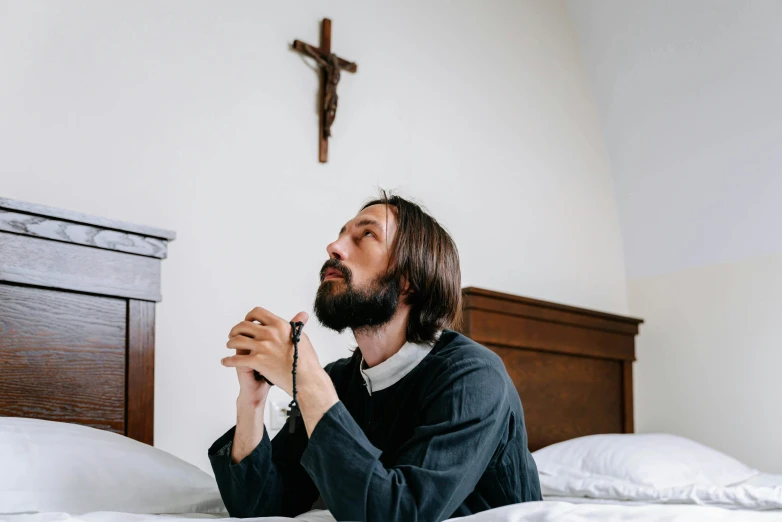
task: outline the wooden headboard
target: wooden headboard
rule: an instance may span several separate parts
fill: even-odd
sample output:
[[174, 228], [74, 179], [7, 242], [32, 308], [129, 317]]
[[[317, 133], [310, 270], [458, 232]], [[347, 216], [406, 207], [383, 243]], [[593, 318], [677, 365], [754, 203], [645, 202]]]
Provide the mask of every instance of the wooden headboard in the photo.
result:
[[633, 433], [633, 394], [632, 365], [635, 358], [634, 340], [642, 320], [469, 287], [463, 290], [464, 304], [463, 333], [500, 355], [521, 397], [531, 451], [559, 442], [581, 436], [602, 433]]
[[153, 443], [155, 301], [160, 301], [160, 263], [167, 253], [167, 243], [175, 238], [174, 232], [100, 218], [67, 211], [0, 198], [0, 416], [21, 416], [82, 424], [123, 434], [149, 444]]

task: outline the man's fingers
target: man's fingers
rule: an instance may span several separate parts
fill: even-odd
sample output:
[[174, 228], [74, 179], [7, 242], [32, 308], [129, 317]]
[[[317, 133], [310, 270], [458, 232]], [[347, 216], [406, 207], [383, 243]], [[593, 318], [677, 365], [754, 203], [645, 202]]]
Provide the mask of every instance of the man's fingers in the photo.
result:
[[249, 321], [258, 321], [262, 325], [272, 325], [280, 323], [282, 319], [265, 309], [260, 307], [256, 307], [248, 313], [244, 320]]
[[264, 327], [250, 321], [243, 321], [232, 328], [228, 335], [229, 338], [241, 335], [258, 340], [266, 338], [266, 332]]
[[302, 311], [295, 315], [291, 322], [299, 322], [299, 321], [305, 324], [306, 325], [309, 316], [306, 312]]
[[224, 358], [220, 361], [222, 365], [228, 367], [246, 367], [251, 368], [250, 363], [252, 362], [253, 356], [249, 355], [235, 355], [233, 356]]
[[226, 348], [240, 350], [245, 350], [249, 353], [253, 353], [253, 350], [257, 348], [257, 342], [247, 337], [240, 335], [231, 338], [226, 344]]

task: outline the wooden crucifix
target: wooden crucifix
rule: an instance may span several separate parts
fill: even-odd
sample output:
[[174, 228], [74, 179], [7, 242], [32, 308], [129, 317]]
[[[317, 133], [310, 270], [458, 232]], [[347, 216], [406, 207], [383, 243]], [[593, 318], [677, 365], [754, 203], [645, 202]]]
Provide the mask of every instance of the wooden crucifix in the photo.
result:
[[321, 47], [315, 47], [298, 40], [293, 41], [293, 48], [298, 51], [315, 59], [320, 66], [322, 77], [321, 101], [320, 105], [319, 160], [322, 164], [328, 161], [328, 139], [331, 135], [331, 127], [335, 119], [338, 100], [336, 89], [340, 79], [341, 69], [353, 73], [357, 72], [357, 64], [345, 60], [331, 52], [331, 19], [325, 18], [322, 23]]

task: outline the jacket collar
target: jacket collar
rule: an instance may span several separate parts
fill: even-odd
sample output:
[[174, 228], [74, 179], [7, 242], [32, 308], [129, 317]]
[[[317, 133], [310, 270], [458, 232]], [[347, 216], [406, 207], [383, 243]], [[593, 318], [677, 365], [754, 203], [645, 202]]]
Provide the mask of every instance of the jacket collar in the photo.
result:
[[[419, 364], [433, 348], [434, 343], [425, 343], [419, 344], [407, 342], [401, 347], [399, 351], [383, 362], [371, 368], [366, 368], [364, 359], [362, 354], [359, 369], [365, 386], [369, 394], [385, 389], [397, 383]], [[442, 332], [438, 332], [437, 336], [438, 340]]]

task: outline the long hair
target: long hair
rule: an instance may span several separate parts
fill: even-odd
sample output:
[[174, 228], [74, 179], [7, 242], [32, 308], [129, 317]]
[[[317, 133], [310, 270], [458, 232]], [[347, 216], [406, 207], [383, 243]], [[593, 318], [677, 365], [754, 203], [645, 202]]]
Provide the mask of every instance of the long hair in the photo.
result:
[[405, 301], [411, 307], [406, 333], [407, 341], [415, 343], [433, 342], [438, 331], [445, 328], [458, 328], [461, 320], [462, 300], [459, 255], [455, 244], [446, 230], [417, 204], [381, 189], [380, 196], [364, 205], [361, 210], [373, 205], [382, 204], [394, 212], [397, 222], [397, 230], [390, 248], [388, 277], [409, 285]]

